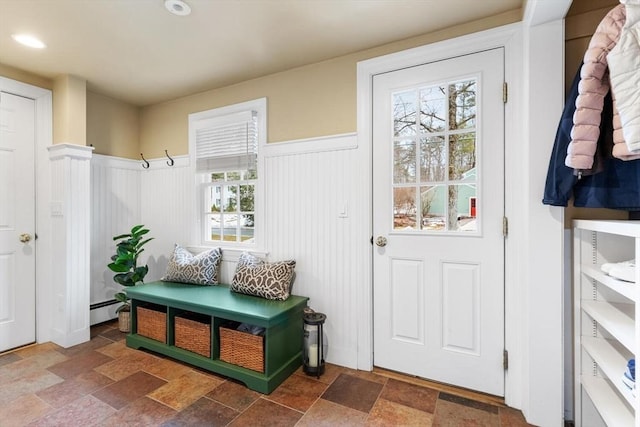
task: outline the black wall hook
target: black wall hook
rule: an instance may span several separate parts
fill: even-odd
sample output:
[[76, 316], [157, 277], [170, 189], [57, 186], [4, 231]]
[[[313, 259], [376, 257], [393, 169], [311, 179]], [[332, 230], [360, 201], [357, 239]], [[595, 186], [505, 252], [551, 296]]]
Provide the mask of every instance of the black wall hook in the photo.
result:
[[145, 159], [142, 153], [140, 153], [142, 159], [144, 163], [142, 165], [143, 168], [148, 169], [150, 166], [149, 162]]
[[166, 157], [170, 160], [166, 162], [168, 166], [172, 166], [174, 165], [174, 161], [173, 158], [170, 157], [167, 150], [165, 150]]

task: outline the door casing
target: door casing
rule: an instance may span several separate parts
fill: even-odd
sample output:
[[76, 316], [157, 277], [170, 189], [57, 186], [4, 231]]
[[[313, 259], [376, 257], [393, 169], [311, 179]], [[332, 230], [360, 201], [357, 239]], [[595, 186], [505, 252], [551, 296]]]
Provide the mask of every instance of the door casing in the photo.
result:
[[2, 90], [17, 95], [33, 99], [35, 103], [35, 141], [36, 199], [35, 203], [36, 217], [36, 233], [38, 240], [36, 247], [36, 343], [51, 341], [51, 327], [53, 319], [53, 296], [48, 286], [43, 286], [47, 281], [51, 271], [51, 264], [46, 260], [51, 260], [52, 252], [49, 244], [51, 233], [51, 228], [49, 224], [49, 213], [46, 207], [50, 206], [50, 177], [49, 156], [46, 148], [52, 144], [53, 119], [52, 98], [52, 90], [46, 89], [0, 76], [0, 86]]
[[[389, 245], [374, 250], [374, 359], [375, 365], [477, 390], [496, 395], [503, 395], [504, 371], [501, 364], [504, 339], [504, 273], [502, 222], [504, 193], [503, 134], [503, 49], [499, 48], [391, 72], [375, 77], [374, 90], [375, 107], [374, 116], [373, 178], [374, 234], [387, 237]], [[472, 181], [480, 199], [484, 200], [476, 231], [403, 231], [395, 228], [391, 206], [395, 206], [392, 190], [398, 182], [391, 178], [396, 170], [391, 161], [394, 141], [391, 93], [412, 93], [417, 89], [462, 80], [476, 80], [477, 124], [468, 131], [476, 134], [476, 179]], [[463, 274], [454, 281], [447, 280], [447, 274]], [[422, 180], [418, 175], [409, 185], [413, 188]], [[445, 180], [452, 177], [446, 174], [433, 180]], [[475, 310], [459, 312], [461, 305]], [[431, 134], [415, 130], [423, 138]], [[450, 294], [462, 291], [466, 297]], [[474, 312], [473, 320], [465, 315]]]
[[[374, 75], [448, 58], [500, 47], [505, 49], [505, 81], [513, 88], [521, 87], [522, 71], [519, 67], [523, 59], [521, 44], [522, 31], [520, 24], [512, 24], [502, 27], [427, 45], [380, 57], [358, 63], [357, 93], [358, 97], [358, 137], [363, 156], [362, 161], [372, 166], [372, 83]], [[517, 311], [524, 291], [517, 278], [519, 265], [516, 265], [514, 248], [518, 247], [521, 236], [514, 236], [505, 242], [505, 346], [511, 353], [510, 368], [505, 377], [505, 401], [518, 408], [520, 407], [522, 377], [517, 372], [522, 369], [521, 350], [521, 319]], [[509, 146], [509, 140], [521, 140], [521, 130], [515, 125], [522, 114], [516, 107], [520, 102], [518, 91], [511, 95], [505, 107], [505, 161], [507, 165], [505, 169], [505, 213], [507, 217], [514, 211], [517, 199], [508, 195], [521, 186], [521, 171], [510, 164], [515, 164], [518, 153]], [[359, 323], [358, 332], [358, 369], [369, 370], [373, 369], [373, 298], [372, 277], [368, 277], [362, 284], [358, 291], [362, 304], [358, 314]], [[369, 201], [373, 200], [371, 179], [368, 187]], [[372, 219], [368, 218], [370, 231], [372, 229]], [[511, 375], [509, 371], [516, 371], [515, 375]]]

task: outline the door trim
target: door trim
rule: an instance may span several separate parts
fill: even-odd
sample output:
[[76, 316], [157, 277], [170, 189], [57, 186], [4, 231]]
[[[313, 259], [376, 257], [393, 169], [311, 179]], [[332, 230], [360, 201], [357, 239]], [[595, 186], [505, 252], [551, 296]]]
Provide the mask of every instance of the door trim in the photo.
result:
[[[571, 0], [554, 2], [528, 1], [522, 22], [404, 52], [408, 59], [402, 59], [404, 54], [390, 55], [358, 63], [357, 75], [357, 120], [361, 162], [371, 164], [371, 75], [392, 70], [404, 61], [409, 67], [421, 48], [424, 56], [443, 56], [443, 52], [450, 47], [448, 57], [458, 51], [478, 50], [484, 47], [505, 47], [506, 60], [505, 77], [510, 87], [506, 113], [506, 213], [511, 216], [509, 235], [506, 244], [505, 294], [506, 348], [509, 352], [509, 366], [505, 378], [505, 403], [522, 410], [528, 422], [537, 425], [561, 425], [564, 419], [563, 414], [571, 409], [571, 395], [567, 403], [563, 403], [563, 386], [565, 374], [563, 367], [563, 339], [571, 339], [571, 324], [563, 328], [564, 299], [563, 294], [564, 260], [564, 208], [544, 206], [541, 199], [551, 148], [564, 101], [564, 18]], [[361, 305], [357, 313], [358, 341], [358, 369], [368, 370], [372, 369], [372, 279], [367, 275], [358, 282], [357, 295]], [[370, 176], [367, 196], [371, 197]], [[567, 381], [571, 380], [569, 367]]]
[[35, 286], [36, 290], [36, 343], [51, 341], [52, 300], [53, 296], [49, 286], [41, 286], [50, 278], [51, 266], [45, 261], [51, 259], [51, 249], [49, 245], [51, 233], [47, 208], [50, 200], [50, 190], [49, 183], [50, 171], [47, 147], [52, 144], [53, 115], [52, 104], [52, 91], [0, 76], [0, 90], [35, 100], [35, 175], [35, 187], [36, 232], [38, 239], [35, 250], [36, 258]]
[[[364, 61], [358, 63], [357, 74], [358, 137], [363, 162], [369, 165], [369, 177], [372, 178], [372, 104], [373, 76], [380, 74], [427, 63], [495, 48], [505, 48], [505, 80], [514, 88], [522, 87], [522, 25], [517, 23], [411, 49]], [[517, 308], [521, 305], [522, 285], [516, 280], [517, 274], [514, 248], [518, 247], [520, 236], [517, 232], [505, 242], [505, 346], [516, 359], [519, 353], [518, 348], [522, 345], [521, 328], [522, 321]], [[369, 370], [373, 369], [373, 277], [361, 281], [358, 289], [359, 301], [362, 302], [358, 311], [358, 369]], [[505, 161], [507, 165], [514, 164], [518, 158], [517, 148], [509, 147], [508, 140], [521, 140], [522, 129], [517, 128], [514, 124], [522, 122], [522, 113], [517, 107], [521, 101], [519, 91], [513, 89], [505, 109]], [[520, 395], [513, 401], [510, 391], [521, 394], [522, 377], [516, 373], [523, 368], [522, 360], [512, 360], [510, 366], [515, 375], [505, 375], [505, 400], [520, 408]], [[505, 171], [505, 195], [513, 192], [522, 178], [515, 177], [519, 169], [506, 166]], [[514, 210], [515, 199], [506, 196], [505, 205], [505, 215], [509, 216]], [[372, 201], [372, 179], [369, 179], [367, 190], [369, 206]], [[373, 250], [371, 251], [369, 270], [372, 276]], [[372, 218], [369, 216], [367, 227], [372, 231]]]
[[[505, 247], [502, 222], [504, 214], [504, 107], [502, 92], [504, 77], [504, 48], [500, 47], [376, 75], [374, 79], [373, 100], [375, 107], [373, 111], [373, 236], [387, 235], [390, 244], [383, 250], [375, 249], [373, 258], [374, 362], [375, 367], [399, 370], [433, 380], [458, 385], [504, 397], [504, 370], [501, 363], [504, 346], [504, 255]], [[395, 186], [410, 188], [419, 213], [422, 187], [437, 184], [421, 182], [419, 170], [413, 179], [395, 181], [395, 151], [399, 136], [394, 134], [397, 102], [420, 102], [422, 91], [426, 88], [440, 87], [444, 92], [435, 97], [445, 105], [440, 115], [449, 116], [455, 108], [446, 106], [450, 93], [442, 88], [463, 82], [474, 81], [476, 120], [467, 130], [476, 136], [473, 148], [477, 162], [473, 166], [476, 172], [471, 181], [479, 198], [483, 200], [484, 215], [476, 221], [476, 231], [444, 230], [422, 230], [416, 224], [411, 232], [397, 228], [392, 210], [396, 205]], [[416, 155], [422, 136], [439, 135], [444, 164], [451, 166], [451, 133], [448, 120], [440, 132], [432, 134], [423, 129], [401, 135], [400, 140], [411, 141]], [[453, 320], [447, 313], [455, 312], [463, 300], [475, 307], [475, 319], [450, 323], [460, 327], [449, 328], [446, 323]], [[442, 186], [441, 202], [446, 206], [450, 196], [447, 186], [468, 180], [444, 175], [426, 179]], [[459, 352], [446, 345], [447, 337], [460, 339], [469, 346]], [[459, 286], [476, 291], [451, 299], [449, 292]], [[466, 279], [460, 282], [446, 278], [452, 270], [465, 274]], [[406, 335], [394, 336], [404, 325]], [[448, 223], [450, 214], [443, 213], [444, 221]], [[466, 331], [461, 335], [454, 334], [453, 330]], [[407, 274], [398, 280], [400, 270]], [[410, 122], [418, 120], [414, 113]], [[437, 250], [427, 242], [436, 243]], [[413, 314], [405, 313], [404, 306]], [[421, 217], [416, 213], [415, 222]]]

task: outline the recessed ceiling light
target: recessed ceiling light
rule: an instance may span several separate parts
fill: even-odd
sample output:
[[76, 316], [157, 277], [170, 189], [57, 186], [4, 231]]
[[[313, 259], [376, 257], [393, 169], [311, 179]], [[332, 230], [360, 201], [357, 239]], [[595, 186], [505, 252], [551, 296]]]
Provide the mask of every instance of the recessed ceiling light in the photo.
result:
[[14, 40], [23, 45], [33, 48], [41, 49], [47, 46], [40, 40], [34, 36], [26, 34], [13, 34], [12, 37]]
[[188, 4], [181, 0], [165, 0], [164, 4], [166, 9], [171, 13], [180, 16], [186, 16], [191, 13], [191, 9]]

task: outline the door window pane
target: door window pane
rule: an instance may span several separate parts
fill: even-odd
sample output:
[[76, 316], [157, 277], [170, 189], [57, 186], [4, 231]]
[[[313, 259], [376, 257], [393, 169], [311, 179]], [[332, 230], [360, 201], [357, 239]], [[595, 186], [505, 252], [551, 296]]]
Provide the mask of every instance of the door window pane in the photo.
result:
[[450, 231], [473, 232], [477, 231], [477, 226], [476, 222], [477, 216], [477, 207], [476, 184], [459, 184], [448, 186], [448, 202], [449, 200], [447, 225]]
[[[414, 232], [474, 232], [478, 231], [478, 201], [477, 187], [478, 177], [477, 153], [478, 145], [476, 127], [477, 79], [467, 79], [404, 90], [393, 95], [393, 196], [393, 229]], [[417, 118], [419, 127], [415, 127]]]
[[426, 88], [420, 90], [420, 131], [429, 133], [445, 131], [446, 121], [446, 88], [442, 86], [434, 86]]
[[394, 143], [394, 183], [398, 184], [407, 183], [412, 183], [416, 181], [416, 145], [414, 140], [403, 140]]
[[427, 182], [442, 181], [445, 179], [446, 164], [446, 153], [445, 140], [444, 136], [437, 136], [433, 137], [423, 138], [420, 141], [420, 181], [423, 183]]
[[393, 95], [394, 136], [410, 136], [416, 134], [416, 107], [417, 95], [415, 91], [409, 91], [407, 92], [398, 93]]
[[394, 189], [394, 222], [393, 226], [394, 230], [416, 229], [416, 191], [415, 187], [398, 187]]
[[475, 133], [465, 133], [463, 134], [453, 134], [449, 136], [449, 168], [450, 174], [449, 179], [454, 180], [475, 181], [476, 154], [475, 141]]
[[442, 185], [436, 185], [432, 186], [424, 186], [420, 187], [421, 210], [421, 230], [433, 231], [444, 230], [446, 222], [445, 217], [446, 212], [445, 205], [446, 198], [445, 197], [446, 186]]
[[476, 124], [476, 93], [477, 87], [475, 79], [453, 83], [449, 85], [449, 129], [454, 130], [475, 128]]

